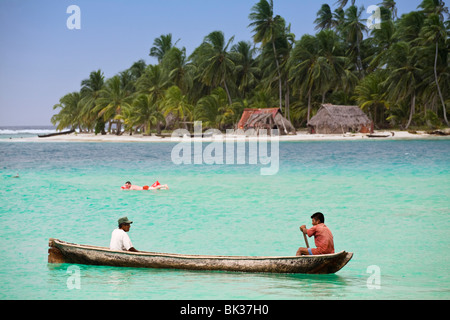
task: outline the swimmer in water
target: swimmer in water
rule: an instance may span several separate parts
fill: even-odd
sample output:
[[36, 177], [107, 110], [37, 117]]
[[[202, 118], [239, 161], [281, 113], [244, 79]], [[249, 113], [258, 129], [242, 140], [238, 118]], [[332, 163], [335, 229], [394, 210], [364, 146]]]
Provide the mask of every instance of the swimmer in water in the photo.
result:
[[169, 188], [167, 184], [163, 185], [162, 185], [157, 181], [151, 186], [143, 186], [143, 187], [135, 185], [132, 185], [130, 181], [127, 181], [124, 186], [121, 187], [122, 189], [127, 190], [155, 190], [164, 189], [168, 190]]

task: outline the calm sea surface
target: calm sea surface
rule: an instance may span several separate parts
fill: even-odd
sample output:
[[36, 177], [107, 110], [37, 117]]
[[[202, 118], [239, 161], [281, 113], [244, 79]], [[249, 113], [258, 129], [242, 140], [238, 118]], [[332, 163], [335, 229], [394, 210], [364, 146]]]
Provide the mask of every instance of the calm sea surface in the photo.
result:
[[[450, 140], [410, 141], [369, 141], [280, 143], [280, 171], [274, 176], [260, 176], [261, 165], [175, 165], [170, 158], [174, 143], [40, 143], [13, 142], [3, 139], [0, 143], [0, 225], [1, 229], [0, 264], [0, 299], [299, 299], [450, 299], [449, 257], [450, 239]], [[134, 221], [129, 234], [137, 250], [177, 253], [216, 255], [294, 255], [298, 247], [305, 246], [298, 226], [305, 224], [311, 226], [311, 213], [322, 211], [326, 218], [325, 224], [333, 231], [336, 251], [354, 251], [354, 258], [335, 275], [284, 275], [121, 268], [78, 265], [80, 277], [79, 289], [67, 285], [73, 265], [47, 265], [48, 238], [52, 237], [75, 243], [108, 246], [111, 233], [120, 217], [126, 216]], [[119, 189], [127, 179], [138, 185], [152, 184], [156, 180], [170, 186], [170, 190], [126, 192]]]

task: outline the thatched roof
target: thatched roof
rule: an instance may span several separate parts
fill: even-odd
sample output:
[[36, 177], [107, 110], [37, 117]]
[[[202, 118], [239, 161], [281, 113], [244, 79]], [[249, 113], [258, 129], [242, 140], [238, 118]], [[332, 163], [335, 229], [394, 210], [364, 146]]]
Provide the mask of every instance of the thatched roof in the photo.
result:
[[315, 116], [310, 119], [308, 126], [313, 128], [318, 133], [344, 133], [348, 131], [353, 131], [358, 132], [365, 128], [371, 128], [372, 122], [362, 110], [357, 106], [347, 106], [324, 104]]
[[247, 124], [249, 119], [252, 115], [267, 114], [275, 116], [279, 111], [279, 108], [245, 108], [238, 124], [238, 128], [243, 129], [246, 124]]
[[295, 129], [289, 120], [283, 117], [279, 108], [264, 108], [256, 109], [246, 108], [243, 113], [241, 119], [238, 124], [238, 128], [246, 130], [249, 129], [278, 129], [280, 134], [284, 134], [295, 133]]

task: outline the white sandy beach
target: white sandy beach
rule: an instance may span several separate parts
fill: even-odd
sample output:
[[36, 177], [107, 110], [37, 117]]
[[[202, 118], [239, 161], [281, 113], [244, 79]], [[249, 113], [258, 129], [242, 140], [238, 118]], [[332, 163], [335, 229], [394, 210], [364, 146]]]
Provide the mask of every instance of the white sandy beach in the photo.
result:
[[[72, 133], [72, 134], [52, 136], [43, 138], [36, 137], [5, 139], [4, 141], [15, 142], [83, 142], [167, 142], [196, 141], [210, 142], [223, 140], [228, 141], [250, 141], [259, 139], [262, 137], [239, 135], [217, 135], [213, 137], [198, 138], [178, 137], [171, 137], [147, 136], [140, 134], [132, 134], [134, 135], [125, 134], [118, 136], [113, 134], [99, 135], [84, 133]], [[267, 137], [269, 140], [278, 138], [281, 141], [336, 141], [367, 140], [399, 140], [438, 139], [450, 139], [450, 136], [442, 136], [429, 134], [423, 131], [417, 131], [417, 133], [410, 133], [406, 131], [377, 131], [373, 134], [378, 137], [370, 137], [366, 134], [358, 133], [334, 134], [310, 134], [305, 131], [298, 131], [296, 135], [292, 135], [273, 137]]]

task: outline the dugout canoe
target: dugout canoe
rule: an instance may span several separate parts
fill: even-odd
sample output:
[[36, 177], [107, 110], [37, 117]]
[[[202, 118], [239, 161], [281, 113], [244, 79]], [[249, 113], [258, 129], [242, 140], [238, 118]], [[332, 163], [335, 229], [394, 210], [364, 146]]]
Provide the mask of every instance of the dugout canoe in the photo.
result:
[[176, 269], [195, 270], [224, 271], [262, 273], [290, 273], [313, 274], [330, 274], [335, 273], [344, 267], [352, 259], [353, 253], [343, 251], [335, 254], [311, 256], [262, 257], [252, 256], [224, 256], [192, 255], [144, 252], [113, 251], [105, 247], [75, 244], [55, 239], [50, 237], [48, 263], [67, 263], [123, 267], [146, 268]]
[[39, 138], [43, 138], [56, 136], [63, 135], [71, 134], [72, 133], [76, 131], [73, 128], [72, 130], [66, 131], [58, 132], [47, 134], [38, 135]]
[[393, 136], [389, 134], [390, 135], [385, 134], [387, 135], [373, 134], [368, 134], [367, 137], [372, 138], [387, 138]]

